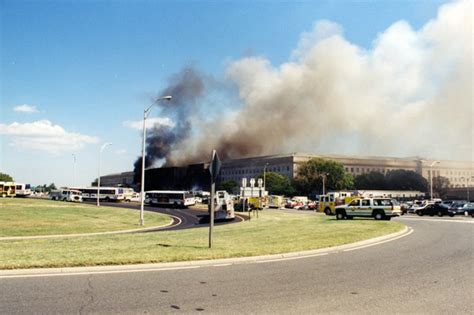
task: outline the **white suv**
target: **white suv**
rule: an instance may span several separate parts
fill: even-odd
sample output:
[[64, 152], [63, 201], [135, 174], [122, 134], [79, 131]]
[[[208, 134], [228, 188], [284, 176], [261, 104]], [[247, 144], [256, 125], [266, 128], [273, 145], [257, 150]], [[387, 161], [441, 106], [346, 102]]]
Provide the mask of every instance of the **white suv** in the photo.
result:
[[399, 216], [401, 212], [400, 206], [395, 204], [395, 202], [390, 199], [386, 198], [358, 198], [353, 200], [348, 204], [336, 207], [335, 210], [337, 219], [351, 219], [354, 217], [372, 217], [378, 220], [389, 220], [395, 216]]

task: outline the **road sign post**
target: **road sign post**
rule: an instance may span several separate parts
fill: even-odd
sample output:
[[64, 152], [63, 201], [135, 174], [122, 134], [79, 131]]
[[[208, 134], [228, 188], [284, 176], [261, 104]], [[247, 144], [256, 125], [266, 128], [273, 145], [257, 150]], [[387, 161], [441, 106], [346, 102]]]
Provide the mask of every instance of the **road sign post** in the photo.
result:
[[215, 200], [214, 201], [215, 191], [215, 183], [221, 167], [221, 162], [217, 154], [216, 150], [213, 150], [212, 155], [211, 165], [210, 165], [209, 169], [211, 177], [211, 188], [210, 205], [209, 228], [209, 248], [213, 247], [212, 246], [212, 234], [214, 222]]

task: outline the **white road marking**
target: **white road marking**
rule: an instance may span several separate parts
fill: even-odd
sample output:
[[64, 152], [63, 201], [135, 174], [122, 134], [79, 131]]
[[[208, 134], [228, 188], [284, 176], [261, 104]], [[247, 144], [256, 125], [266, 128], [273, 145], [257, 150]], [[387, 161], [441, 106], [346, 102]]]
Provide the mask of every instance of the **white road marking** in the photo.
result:
[[422, 221], [441, 222], [462, 223], [469, 224], [474, 224], [474, 219], [472, 220], [451, 219], [439, 219], [423, 218], [419, 218], [415, 217], [411, 218], [412, 217], [403, 218], [399, 217], [398, 220], [405, 221], [413, 220], [414, 221]]
[[348, 249], [342, 251], [345, 252], [361, 249], [369, 247], [378, 245], [392, 241], [402, 238], [409, 235], [413, 233], [414, 230], [411, 228], [409, 228], [409, 232], [407, 233], [391, 239], [378, 242], [366, 245], [364, 245]]
[[0, 275], [0, 279], [28, 278], [47, 277], [67, 276], [90, 275], [107, 274], [130, 273], [149, 272], [164, 271], [168, 271], [190, 269], [195, 269], [203, 267], [201, 266], [176, 266], [178, 267], [158, 268], [139, 269], [109, 270], [100, 271], [78, 272], [62, 272], [52, 273], [34, 274], [12, 275]]
[[286, 257], [274, 259], [263, 260], [259, 261], [255, 261], [255, 263], [262, 263], [277, 262], [293, 260], [308, 258], [320, 256], [325, 256], [329, 254], [330, 253], [322, 253], [318, 254], [306, 255], [301, 256], [291, 257]]
[[234, 265], [231, 263], [226, 263], [224, 264], [217, 264], [211, 266], [213, 267], [222, 267]]

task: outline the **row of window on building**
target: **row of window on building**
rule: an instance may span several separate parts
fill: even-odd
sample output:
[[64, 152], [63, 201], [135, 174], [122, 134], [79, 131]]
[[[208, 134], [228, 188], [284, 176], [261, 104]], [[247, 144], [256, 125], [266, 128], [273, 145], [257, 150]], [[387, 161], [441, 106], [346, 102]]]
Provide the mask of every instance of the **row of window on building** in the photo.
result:
[[[233, 169], [224, 169], [221, 171], [221, 175], [258, 175], [263, 173], [264, 172], [264, 168], [263, 167], [255, 168]], [[270, 166], [266, 168], [266, 172], [288, 173], [290, 172], [290, 166]]]
[[345, 167], [345, 171], [354, 174], [361, 174], [373, 172], [378, 172], [384, 174], [388, 172], [395, 169], [374, 168], [367, 168], [349, 167]]

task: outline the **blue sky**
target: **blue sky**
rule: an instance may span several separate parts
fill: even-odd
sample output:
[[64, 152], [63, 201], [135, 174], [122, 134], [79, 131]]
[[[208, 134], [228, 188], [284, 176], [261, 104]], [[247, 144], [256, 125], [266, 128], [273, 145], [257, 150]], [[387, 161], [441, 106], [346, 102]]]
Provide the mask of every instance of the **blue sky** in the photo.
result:
[[[102, 175], [131, 170], [134, 161], [140, 153], [141, 131], [124, 126], [124, 121], [140, 121], [143, 109], [149, 105], [149, 100], [166, 87], [167, 79], [190, 63], [204, 73], [219, 77], [223, 76], [229, 63], [245, 56], [262, 56], [277, 66], [289, 60], [303, 33], [311, 31], [315, 22], [322, 20], [330, 20], [342, 26], [346, 40], [364, 49], [370, 49], [378, 35], [399, 20], [406, 20], [413, 29], [418, 29], [435, 16], [442, 1], [194, 1], [0, 1], [1, 21], [1, 76], [0, 123], [5, 128], [1, 136], [0, 171], [11, 174], [17, 181], [38, 184], [54, 182], [58, 185], [73, 185], [73, 153], [76, 157], [76, 173], [75, 184], [87, 185], [97, 176], [98, 148], [103, 142], [113, 142], [103, 153]], [[51, 127], [66, 138], [75, 138], [74, 146], [58, 138], [53, 145], [43, 142], [37, 145], [28, 145], [31, 134], [22, 137], [15, 131]], [[302, 147], [301, 151], [311, 151]]]

